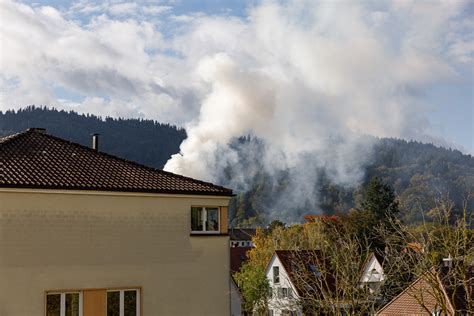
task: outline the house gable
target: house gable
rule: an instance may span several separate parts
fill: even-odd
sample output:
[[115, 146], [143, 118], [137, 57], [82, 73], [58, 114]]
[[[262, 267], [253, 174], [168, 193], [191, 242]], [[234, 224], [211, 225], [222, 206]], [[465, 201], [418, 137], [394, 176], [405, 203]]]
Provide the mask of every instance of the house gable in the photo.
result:
[[[272, 290], [272, 296], [268, 304], [269, 309], [273, 311], [274, 315], [281, 315], [283, 311], [295, 311], [299, 314], [299, 297], [297, 289], [291, 279], [291, 272], [285, 260], [281, 255], [282, 251], [276, 251], [273, 255], [266, 267], [265, 273], [269, 282], [269, 284]], [[274, 282], [273, 267], [277, 267], [279, 271], [279, 283]], [[289, 295], [283, 298], [282, 294]]]
[[360, 280], [361, 285], [367, 284], [371, 285], [378, 284], [384, 280], [385, 278], [382, 265], [380, 261], [373, 252], [367, 259], [363, 267]]

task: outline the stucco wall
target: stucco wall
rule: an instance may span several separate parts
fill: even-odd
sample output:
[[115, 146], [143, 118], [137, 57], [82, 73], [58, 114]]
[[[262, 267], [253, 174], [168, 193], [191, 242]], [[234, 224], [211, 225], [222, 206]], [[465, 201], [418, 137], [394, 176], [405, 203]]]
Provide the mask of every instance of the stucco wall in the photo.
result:
[[46, 290], [64, 289], [106, 288], [136, 286], [142, 287], [142, 315], [228, 315], [230, 310], [229, 285], [229, 241], [227, 236], [190, 236], [190, 206], [195, 205], [228, 206], [228, 198], [198, 197], [183, 197], [147, 194], [131, 194], [125, 197], [115, 193], [105, 194], [82, 194], [47, 191], [27, 190], [21, 193], [14, 190], [0, 190], [0, 316], [27, 316], [44, 315], [44, 294]]
[[242, 314], [242, 308], [243, 300], [238, 288], [236, 284], [232, 279], [230, 283], [231, 304], [231, 316], [241, 316]]

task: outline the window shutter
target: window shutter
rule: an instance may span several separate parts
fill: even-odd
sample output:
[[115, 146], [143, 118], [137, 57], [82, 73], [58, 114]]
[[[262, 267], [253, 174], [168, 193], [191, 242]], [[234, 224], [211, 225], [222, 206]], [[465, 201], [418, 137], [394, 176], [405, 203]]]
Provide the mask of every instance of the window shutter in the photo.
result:
[[83, 316], [102, 316], [106, 315], [106, 290], [83, 290]]
[[225, 234], [229, 233], [228, 232], [228, 207], [226, 206], [224, 207], [220, 207], [220, 233]]

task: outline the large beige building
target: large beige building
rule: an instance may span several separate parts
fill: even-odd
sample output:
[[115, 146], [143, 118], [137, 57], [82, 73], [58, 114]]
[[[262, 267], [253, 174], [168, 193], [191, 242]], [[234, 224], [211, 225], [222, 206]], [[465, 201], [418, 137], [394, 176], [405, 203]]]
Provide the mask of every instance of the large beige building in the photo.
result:
[[232, 192], [226, 188], [150, 168], [48, 135], [42, 129], [32, 129], [0, 140], [0, 316], [65, 316], [206, 315], [230, 315], [229, 280], [229, 239], [227, 233], [227, 208]]

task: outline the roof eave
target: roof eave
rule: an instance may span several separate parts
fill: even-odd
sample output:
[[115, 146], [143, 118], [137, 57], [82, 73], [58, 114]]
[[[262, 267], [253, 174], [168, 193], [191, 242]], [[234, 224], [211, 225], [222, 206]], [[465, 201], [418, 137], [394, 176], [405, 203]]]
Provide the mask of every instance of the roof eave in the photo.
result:
[[20, 184], [0, 184], [0, 188], [19, 189], [32, 189], [45, 190], [84, 191], [110, 192], [137, 193], [163, 194], [184, 195], [209, 196], [213, 196], [232, 197], [236, 195], [231, 192], [222, 192], [202, 191], [180, 190], [174, 190], [136, 189], [111, 188], [103, 187], [105, 188], [89, 187], [67, 186], [56, 186], [44, 185], [40, 186], [36, 185]]

